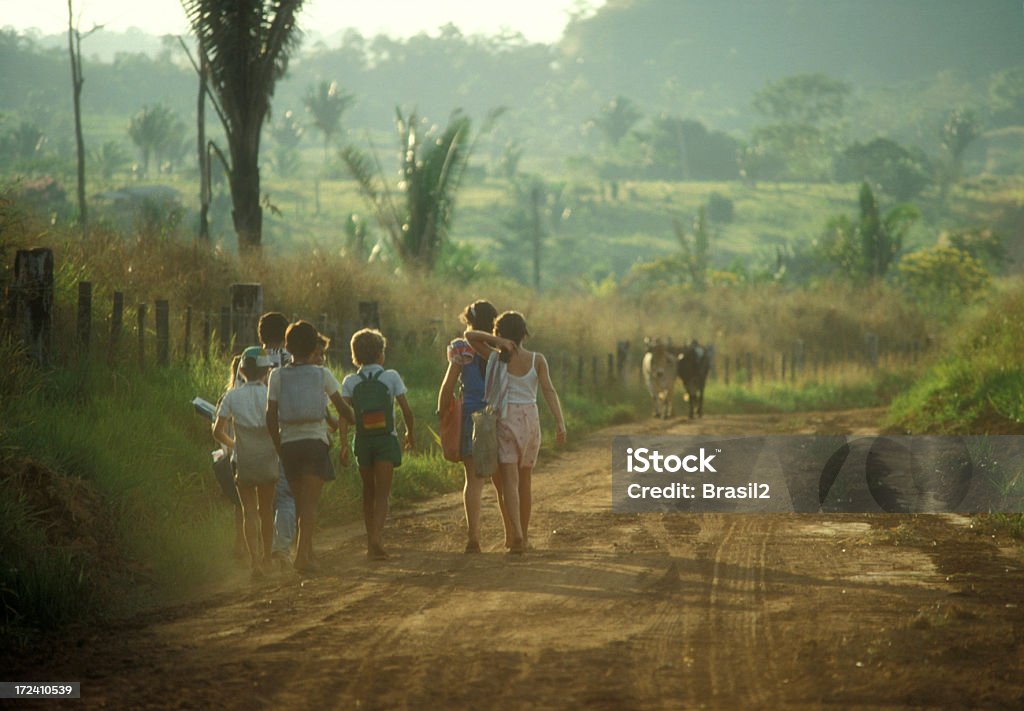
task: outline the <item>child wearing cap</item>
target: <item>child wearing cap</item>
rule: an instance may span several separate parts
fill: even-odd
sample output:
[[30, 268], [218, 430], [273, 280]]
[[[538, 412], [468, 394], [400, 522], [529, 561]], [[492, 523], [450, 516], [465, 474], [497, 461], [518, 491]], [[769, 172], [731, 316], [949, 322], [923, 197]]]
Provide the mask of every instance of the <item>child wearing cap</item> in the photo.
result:
[[238, 367], [245, 381], [243, 385], [230, 389], [221, 401], [213, 428], [213, 437], [234, 451], [236, 463], [235, 484], [241, 504], [244, 538], [250, 556], [253, 577], [263, 576], [270, 559], [274, 524], [274, 500], [279, 464], [273, 441], [266, 428], [267, 376], [272, 363], [262, 348], [255, 346], [243, 351]]
[[341, 418], [354, 422], [352, 410], [341, 398], [340, 385], [332, 373], [316, 362], [321, 336], [313, 325], [305, 321], [297, 321], [289, 326], [285, 335], [285, 344], [293, 359], [289, 365], [273, 370], [269, 379], [266, 425], [281, 459], [288, 482], [295, 497], [298, 522], [298, 537], [293, 567], [301, 574], [314, 574], [319, 569], [313, 558], [313, 542], [319, 498], [323, 484], [335, 477], [329, 462], [329, 442], [326, 416], [328, 400], [334, 404]]

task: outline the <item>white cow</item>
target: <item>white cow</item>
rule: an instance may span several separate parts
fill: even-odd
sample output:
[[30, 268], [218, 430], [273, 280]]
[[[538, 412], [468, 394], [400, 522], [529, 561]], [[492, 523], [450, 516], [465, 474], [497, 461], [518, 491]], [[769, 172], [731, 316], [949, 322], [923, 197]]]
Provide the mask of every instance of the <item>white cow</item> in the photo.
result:
[[677, 359], [661, 339], [644, 338], [647, 349], [642, 362], [642, 370], [644, 381], [652, 398], [655, 417], [661, 417], [668, 419], [672, 414], [674, 386], [677, 374]]

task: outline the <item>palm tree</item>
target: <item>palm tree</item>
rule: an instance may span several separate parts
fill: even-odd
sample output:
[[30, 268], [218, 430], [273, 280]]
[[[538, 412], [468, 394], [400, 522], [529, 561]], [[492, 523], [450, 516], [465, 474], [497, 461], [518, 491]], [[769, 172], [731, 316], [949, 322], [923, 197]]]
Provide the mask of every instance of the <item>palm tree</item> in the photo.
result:
[[[324, 163], [326, 168], [328, 157], [329, 144], [334, 135], [340, 131], [340, 121], [343, 114], [355, 101], [354, 95], [340, 90], [335, 82], [323, 81], [318, 85], [309, 89], [304, 101], [307, 109], [313, 118], [313, 123], [323, 135], [324, 145]], [[320, 180], [318, 175], [315, 185], [316, 213], [320, 213]]]
[[226, 134], [230, 164], [228, 168], [233, 207], [232, 215], [240, 249], [260, 247], [262, 240], [262, 211], [260, 199], [259, 149], [262, 124], [268, 112], [276, 81], [284, 75], [290, 54], [300, 39], [294, 22], [304, 0], [181, 0], [192, 29], [198, 41], [198, 49], [208, 71], [209, 89]]
[[911, 227], [920, 217], [920, 212], [912, 205], [897, 205], [882, 215], [873, 192], [865, 181], [861, 186], [859, 196], [860, 217], [856, 222], [844, 214], [829, 220], [822, 244], [825, 256], [844, 272], [856, 277], [871, 279], [884, 277], [901, 253], [904, 240]]
[[616, 147], [634, 125], [641, 119], [642, 115], [629, 98], [619, 96], [614, 98], [602, 108], [598, 116], [592, 119], [592, 124], [600, 130], [611, 147]]
[[[391, 247], [405, 265], [429, 271], [433, 269], [438, 254], [452, 223], [456, 195], [473, 147], [469, 142], [471, 120], [457, 112], [451, 118], [447, 127], [438, 135], [433, 129], [424, 131], [422, 122], [415, 113], [405, 117], [400, 109], [396, 109], [396, 121], [401, 152], [401, 195], [396, 197], [383, 176], [378, 162], [352, 146], [342, 149], [341, 156], [388, 237]], [[499, 115], [499, 111], [492, 113], [485, 127]]]
[[130, 120], [128, 131], [130, 138], [142, 154], [142, 175], [147, 175], [151, 156], [155, 155], [158, 160], [176, 144], [180, 144], [180, 137], [185, 127], [178, 121], [173, 111], [160, 103], [152, 107], [146, 106]]
[[304, 128], [299, 122], [292, 111], [286, 111], [284, 115], [271, 126], [270, 133], [274, 141], [275, 150], [272, 158], [272, 162], [277, 174], [283, 177], [289, 177], [297, 171], [302, 161], [297, 150], [304, 133]]

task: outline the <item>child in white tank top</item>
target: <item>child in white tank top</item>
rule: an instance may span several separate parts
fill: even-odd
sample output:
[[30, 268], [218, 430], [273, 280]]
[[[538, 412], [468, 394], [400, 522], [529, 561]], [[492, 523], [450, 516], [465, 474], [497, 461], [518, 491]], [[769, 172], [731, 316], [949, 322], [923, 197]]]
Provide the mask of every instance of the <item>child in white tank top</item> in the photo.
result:
[[506, 376], [502, 379], [498, 426], [498, 459], [502, 475], [504, 495], [512, 528], [511, 535], [506, 537], [510, 542], [510, 553], [523, 553], [528, 543], [528, 528], [532, 507], [532, 470], [536, 463], [541, 441], [541, 431], [536, 399], [538, 385], [556, 423], [556, 440], [560, 445], [566, 441], [566, 428], [557, 393], [552, 383], [547, 362], [542, 354], [525, 350], [520, 346], [528, 333], [524, 317], [518, 312], [508, 311], [496, 318], [493, 335], [471, 330], [466, 335], [470, 342], [483, 343], [496, 349], [500, 349], [510, 340], [517, 346], [510, 350], [496, 350], [490, 359], [500, 359], [506, 363]]

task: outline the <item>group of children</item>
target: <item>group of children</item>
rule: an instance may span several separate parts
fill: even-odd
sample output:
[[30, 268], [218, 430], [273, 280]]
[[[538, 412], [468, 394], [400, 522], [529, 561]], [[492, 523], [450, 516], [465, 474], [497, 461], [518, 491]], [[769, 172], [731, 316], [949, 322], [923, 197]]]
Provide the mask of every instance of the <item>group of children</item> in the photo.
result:
[[[350, 463], [349, 426], [355, 427], [354, 450], [362, 483], [363, 509], [368, 559], [387, 560], [383, 537], [394, 468], [402, 464], [402, 451], [414, 448], [414, 419], [400, 374], [383, 368], [387, 341], [378, 329], [362, 329], [351, 336], [351, 360], [359, 369], [339, 382], [323, 364], [329, 342], [311, 323], [301, 320], [290, 324], [282, 314], [273, 311], [260, 317], [258, 332], [261, 345], [246, 348], [232, 363], [229, 387], [220, 402], [213, 427], [214, 438], [230, 450], [241, 509], [242, 534], [254, 577], [263, 577], [274, 565], [286, 565], [294, 543], [293, 568], [301, 574], [315, 574], [319, 569], [313, 547], [319, 499], [324, 483], [336, 477], [329, 455], [331, 431], [341, 437], [340, 462], [344, 468]], [[508, 312], [495, 319], [496, 311], [486, 302], [476, 302], [490, 319], [467, 320], [466, 340], [459, 341], [489, 368], [494, 368], [495, 393], [487, 394], [498, 415], [500, 473], [494, 479], [505, 526], [506, 547], [515, 554], [525, 550], [531, 503], [530, 476], [540, 445], [540, 427], [535, 403], [538, 383], [556, 421], [558, 442], [565, 441], [564, 419], [542, 355], [521, 348], [528, 329], [520, 313]], [[476, 487], [475, 517], [470, 515], [471, 503], [466, 499], [471, 542], [466, 552], [478, 552], [480, 485]], [[396, 402], [405, 421], [405, 441], [400, 443], [393, 415]], [[472, 468], [471, 438], [463, 448], [468, 489]], [[440, 397], [451, 396], [451, 365]], [[337, 419], [330, 414], [329, 404], [335, 407]], [[482, 407], [484, 392], [476, 397]], [[468, 398], [473, 387], [464, 388]]]
[[[360, 329], [351, 339], [352, 360], [360, 369], [340, 383], [323, 364], [329, 341], [311, 324], [302, 320], [289, 324], [282, 314], [274, 312], [262, 315], [258, 330], [261, 345], [249, 347], [233, 362], [229, 388], [219, 405], [213, 428], [214, 438], [231, 450], [235, 471], [235, 483], [241, 505], [243, 537], [255, 577], [260, 577], [270, 570], [273, 560], [287, 561], [294, 539], [293, 567], [301, 574], [314, 574], [319, 568], [312, 548], [322, 484], [336, 478], [329, 454], [331, 431], [338, 431], [342, 440], [340, 460], [343, 467], [349, 463], [348, 424], [356, 427], [355, 450], [362, 482], [368, 557], [377, 561], [389, 557], [381, 541], [394, 467], [401, 465], [402, 451], [393, 420], [393, 405], [397, 400], [406, 423], [405, 449], [414, 447], [413, 416], [405, 396], [406, 388], [397, 372], [383, 368], [387, 340], [377, 329]], [[337, 410], [337, 419], [329, 411], [329, 403]]]

